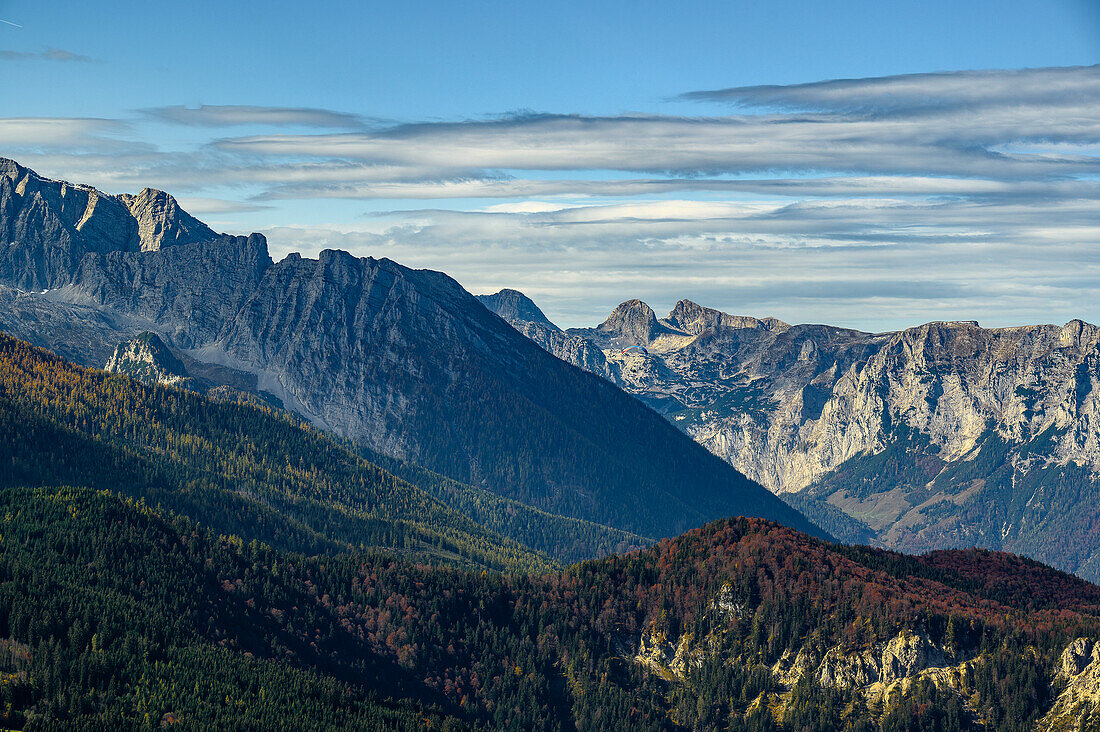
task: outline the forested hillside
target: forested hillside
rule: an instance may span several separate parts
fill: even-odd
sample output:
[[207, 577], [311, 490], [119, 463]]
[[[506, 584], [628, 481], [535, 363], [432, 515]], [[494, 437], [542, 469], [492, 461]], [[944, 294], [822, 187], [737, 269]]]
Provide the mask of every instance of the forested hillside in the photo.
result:
[[418, 566], [370, 552], [311, 557], [208, 532], [192, 522], [105, 491], [69, 488], [0, 490], [0, 682], [8, 726], [41, 729], [285, 727], [289, 728], [548, 729], [914, 730], [1076, 728], [1092, 729], [1096, 701], [1086, 693], [1098, 669], [1089, 639], [1100, 635], [1100, 588], [1026, 560], [990, 552], [942, 552], [918, 559], [871, 549], [837, 547], [768, 522], [746, 519], [721, 521], [644, 551], [583, 564], [544, 576], [507, 575]]
[[635, 550], [653, 544], [654, 540], [604, 525], [549, 513], [496, 495], [490, 491], [463, 484], [407, 462], [360, 447], [367, 459], [442, 501], [452, 508], [492, 531], [567, 563]]
[[0, 486], [69, 484], [117, 490], [190, 517], [215, 530], [309, 553], [341, 551], [351, 548], [384, 547], [420, 561], [467, 563], [495, 569], [549, 569], [554, 560], [491, 532], [417, 488], [370, 463], [345, 446], [287, 413], [258, 406], [211, 400], [180, 389], [142, 384], [126, 377], [77, 367], [43, 350], [0, 334], [0, 465]]

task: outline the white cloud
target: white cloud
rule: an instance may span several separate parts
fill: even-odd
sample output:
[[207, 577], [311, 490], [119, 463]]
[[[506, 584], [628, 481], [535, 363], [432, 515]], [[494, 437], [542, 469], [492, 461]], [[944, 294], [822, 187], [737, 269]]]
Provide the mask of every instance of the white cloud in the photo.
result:
[[1084, 317], [1100, 321], [1100, 309], [1092, 305], [1100, 291], [1100, 217], [1088, 201], [1039, 208], [1013, 199], [979, 206], [965, 201], [913, 203], [870, 199], [852, 202], [745, 204], [670, 201], [578, 206], [526, 212], [490, 210], [478, 212], [415, 210], [389, 229], [373, 221], [363, 232], [348, 228], [276, 229], [268, 232], [274, 248], [315, 253], [324, 247], [344, 248], [362, 256], [386, 256], [408, 265], [444, 270], [477, 293], [512, 287], [531, 294], [562, 325], [592, 325], [621, 300], [641, 296], [660, 310], [685, 297], [738, 313], [776, 316], [794, 322], [830, 322], [875, 330], [940, 319], [978, 319], [993, 326]]
[[[335, 213], [329, 226], [270, 226], [273, 254], [337, 247], [449, 272], [476, 292], [512, 286], [527, 292], [565, 325], [592, 324], [619, 301], [640, 296], [660, 309], [684, 297], [737, 312], [882, 329], [933, 319], [977, 319], [996, 324], [1100, 317], [1100, 129], [1100, 67], [912, 75], [691, 93], [692, 99], [738, 105], [733, 114], [689, 116], [635, 115], [608, 117], [544, 114], [445, 123], [391, 124], [332, 110], [240, 106], [166, 107], [133, 121], [18, 118], [0, 119], [0, 145], [43, 173], [122, 191], [150, 185], [191, 196], [197, 212], [214, 214], [231, 230], [231, 219], [291, 223], [306, 208]], [[165, 151], [142, 137], [153, 119], [197, 128], [270, 125], [272, 134], [230, 136]]]
[[339, 129], [360, 129], [365, 127], [365, 120], [357, 115], [316, 108], [254, 106], [250, 105], [203, 105], [193, 108], [176, 105], [143, 110], [149, 116], [169, 123], [192, 126], [219, 127], [247, 125], [298, 126]]
[[881, 114], [958, 108], [1035, 106], [1040, 107], [1092, 106], [1100, 95], [1100, 65], [1095, 66], [923, 73], [871, 78], [829, 80], [803, 84], [737, 87], [718, 90], [689, 92], [681, 97], [688, 100], [725, 102], [747, 107], [771, 107], [783, 109], [850, 112], [865, 112]]
[[127, 124], [117, 120], [90, 118], [10, 117], [0, 119], [0, 148], [12, 155], [15, 151], [28, 150], [59, 151], [87, 150], [114, 151], [123, 148], [137, 150], [149, 150], [149, 145], [121, 137], [132, 131]]

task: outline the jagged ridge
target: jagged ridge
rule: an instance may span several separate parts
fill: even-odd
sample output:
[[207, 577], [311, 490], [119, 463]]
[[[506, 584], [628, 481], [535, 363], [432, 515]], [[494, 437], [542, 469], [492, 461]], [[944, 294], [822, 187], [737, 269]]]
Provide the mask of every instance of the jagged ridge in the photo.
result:
[[135, 196], [111, 196], [91, 187], [45, 178], [9, 159], [0, 158], [0, 240], [8, 245], [0, 254], [0, 278], [25, 290], [49, 289], [66, 284], [85, 254], [114, 252], [155, 251], [166, 246], [194, 243], [215, 238], [217, 234], [180, 208], [174, 198], [164, 192], [146, 188]]
[[[788, 325], [776, 320], [730, 316], [683, 300], [666, 319], [656, 320], [644, 302], [627, 301], [598, 329], [571, 329], [566, 333], [601, 349], [611, 368], [592, 368], [595, 358], [576, 359], [582, 347], [545, 338], [535, 340], [565, 359], [607, 377], [656, 408], [711, 451], [777, 493], [804, 491], [795, 504], [853, 541], [869, 536], [887, 545], [914, 552], [937, 547], [977, 545], [1021, 551], [1092, 578], [1100, 578], [1100, 541], [1093, 530], [1100, 468], [1100, 332], [1084, 322], [987, 330], [970, 321], [932, 323], [895, 333], [872, 334], [821, 325]], [[612, 338], [623, 337], [650, 350], [651, 358], [620, 362]], [[866, 528], [854, 529], [830, 517], [841, 508]], [[527, 323], [516, 324], [523, 333], [531, 333]]]

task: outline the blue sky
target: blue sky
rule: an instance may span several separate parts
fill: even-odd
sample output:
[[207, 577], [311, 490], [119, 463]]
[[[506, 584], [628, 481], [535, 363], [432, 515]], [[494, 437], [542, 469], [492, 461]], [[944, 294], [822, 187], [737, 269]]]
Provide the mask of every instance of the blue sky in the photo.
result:
[[978, 319], [990, 325], [1100, 318], [1100, 216], [1096, 211], [1100, 147], [1100, 4], [1092, 0], [969, 2], [819, 2], [383, 3], [54, 3], [0, 2], [0, 151], [46, 174], [122, 192], [148, 185], [167, 189], [219, 230], [266, 232], [275, 255], [333, 247], [446, 271], [476, 293], [509, 286], [528, 292], [563, 326], [595, 323], [620, 300], [641, 297], [661, 313], [683, 297], [735, 312], [882, 330], [935, 319]]

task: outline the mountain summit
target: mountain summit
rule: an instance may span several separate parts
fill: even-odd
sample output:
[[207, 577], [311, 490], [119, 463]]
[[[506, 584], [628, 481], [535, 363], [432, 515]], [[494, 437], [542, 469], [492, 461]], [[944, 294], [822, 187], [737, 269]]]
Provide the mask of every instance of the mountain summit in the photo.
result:
[[180, 208], [173, 197], [162, 191], [147, 189], [136, 195], [112, 196], [89, 186], [47, 179], [9, 159], [0, 158], [0, 241], [8, 245], [0, 254], [0, 279], [23, 289], [55, 288], [66, 284], [83, 256], [89, 253], [155, 251], [166, 246], [194, 243], [216, 238], [215, 232]]
[[477, 295], [477, 299], [488, 308], [509, 322], [520, 321], [538, 324], [553, 330], [561, 330], [550, 321], [532, 300], [522, 293], [512, 289], [503, 289], [496, 293], [489, 295]]
[[790, 325], [775, 318], [766, 318], [760, 319], [744, 316], [734, 316], [718, 310], [704, 307], [686, 299], [679, 301], [666, 319], [666, 323], [684, 332], [696, 335], [709, 328], [725, 327], [758, 329], [776, 332], [781, 332], [789, 329]]
[[662, 332], [666, 330], [658, 321], [654, 312], [647, 304], [637, 299], [633, 299], [620, 304], [596, 330], [613, 340], [616, 347], [623, 348], [630, 346], [647, 346]]

